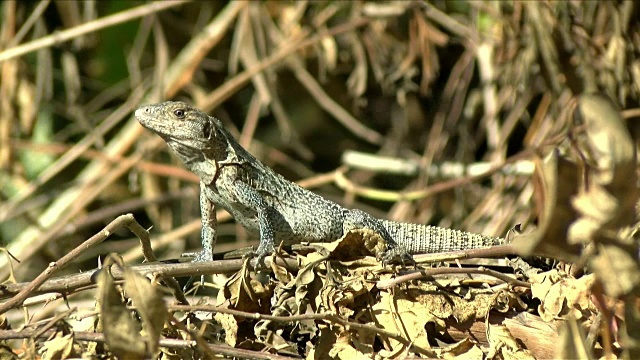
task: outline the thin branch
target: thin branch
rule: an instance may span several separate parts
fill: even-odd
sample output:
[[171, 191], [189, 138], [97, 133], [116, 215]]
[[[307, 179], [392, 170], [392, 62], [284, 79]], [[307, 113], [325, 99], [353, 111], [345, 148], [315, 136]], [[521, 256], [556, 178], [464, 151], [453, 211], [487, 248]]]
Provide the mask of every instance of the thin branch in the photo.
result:
[[376, 287], [381, 290], [389, 289], [395, 287], [399, 284], [410, 281], [431, 278], [436, 275], [467, 274], [480, 274], [492, 276], [514, 286], [519, 286], [527, 288], [531, 287], [530, 283], [519, 280], [502, 273], [484, 267], [472, 268], [450, 268], [439, 268], [425, 269], [406, 274], [390, 279], [378, 282]]
[[154, 2], [98, 19], [63, 31], [57, 32], [25, 44], [10, 48], [0, 53], [0, 63], [6, 60], [16, 57], [44, 48], [53, 46], [70, 40], [83, 35], [103, 29], [110, 26], [129, 21], [173, 7], [178, 6], [190, 1], [191, 0], [175, 0], [171, 1]]
[[[150, 260], [155, 260], [149, 242], [149, 236], [147, 231], [138, 224], [132, 214], [126, 214], [117, 218], [109, 224], [100, 232], [89, 239], [55, 262], [50, 263], [46, 269], [25, 287], [9, 300], [0, 305], [0, 314], [4, 313], [10, 309], [21, 305], [27, 298], [33, 294], [57, 271], [64, 268], [86, 250], [100, 243], [105, 240], [116, 230], [123, 227], [128, 227], [134, 234], [138, 235], [143, 245], [145, 254]], [[177, 292], [173, 294], [183, 303], [188, 303], [185, 298], [176, 282], [164, 278], [173, 288], [177, 287]]]

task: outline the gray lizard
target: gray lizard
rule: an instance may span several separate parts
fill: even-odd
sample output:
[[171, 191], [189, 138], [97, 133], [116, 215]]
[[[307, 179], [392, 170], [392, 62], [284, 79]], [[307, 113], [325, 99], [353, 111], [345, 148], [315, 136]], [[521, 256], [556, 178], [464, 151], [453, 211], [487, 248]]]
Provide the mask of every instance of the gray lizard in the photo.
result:
[[216, 237], [215, 206], [220, 206], [226, 210], [241, 224], [250, 231], [259, 233], [259, 245], [256, 251], [259, 262], [274, 251], [274, 243], [329, 242], [337, 239], [351, 229], [369, 229], [380, 235], [386, 244], [386, 251], [379, 255], [385, 263], [408, 257], [412, 254], [442, 252], [486, 247], [504, 243], [504, 239], [433, 226], [397, 222], [378, 219], [363, 211], [347, 209], [289, 181], [258, 160], [239, 144], [223, 126], [221, 121], [183, 102], [166, 101], [162, 103], [143, 106], [135, 110], [135, 116], [142, 126], [153, 131], [163, 138], [169, 146], [188, 168], [200, 178], [200, 202], [202, 222], [201, 238], [203, 249], [193, 261], [212, 261]]

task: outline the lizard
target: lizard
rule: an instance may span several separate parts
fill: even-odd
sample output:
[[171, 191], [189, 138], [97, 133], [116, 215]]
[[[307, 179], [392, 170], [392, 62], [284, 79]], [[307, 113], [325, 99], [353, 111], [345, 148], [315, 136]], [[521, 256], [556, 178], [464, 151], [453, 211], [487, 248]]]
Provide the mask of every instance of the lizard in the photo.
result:
[[220, 120], [186, 103], [177, 101], [167, 101], [161, 103], [142, 106], [135, 111], [135, 117], [142, 126], [154, 132], [162, 138], [189, 170], [196, 174], [200, 180], [201, 239], [203, 250], [193, 255], [196, 262], [212, 260], [217, 234], [216, 207], [220, 206], [226, 210], [242, 225], [251, 232], [259, 234], [259, 244], [255, 252], [259, 265], [266, 256], [274, 252], [276, 243], [325, 242], [335, 241], [352, 229], [370, 229], [383, 238], [387, 250], [375, 255], [384, 262], [403, 260], [414, 254], [444, 252], [488, 247], [505, 243], [505, 239], [434, 226], [391, 221], [377, 218], [361, 210], [346, 208], [288, 180], [258, 160], [237, 142]]

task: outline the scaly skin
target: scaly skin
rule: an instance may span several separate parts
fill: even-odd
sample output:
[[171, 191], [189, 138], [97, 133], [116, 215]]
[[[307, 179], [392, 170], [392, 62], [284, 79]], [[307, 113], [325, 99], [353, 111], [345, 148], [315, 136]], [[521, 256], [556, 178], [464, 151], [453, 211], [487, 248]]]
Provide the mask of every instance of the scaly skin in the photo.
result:
[[491, 246], [505, 243], [503, 239], [432, 226], [403, 223], [377, 219], [363, 211], [347, 209], [287, 180], [259, 161], [237, 143], [219, 120], [185, 103], [169, 101], [157, 104], [142, 106], [136, 110], [135, 115], [140, 124], [160, 135], [188, 168], [200, 178], [200, 203], [202, 219], [202, 252], [196, 256], [195, 261], [207, 261], [212, 259], [216, 238], [216, 205], [224, 208], [241, 224], [250, 231], [259, 233], [260, 243], [256, 252], [259, 261], [273, 252], [275, 243], [328, 242], [335, 240], [351, 229], [370, 229], [381, 235], [387, 246], [386, 253], [380, 254], [384, 261], [391, 261], [409, 256], [409, 254], [443, 252]]

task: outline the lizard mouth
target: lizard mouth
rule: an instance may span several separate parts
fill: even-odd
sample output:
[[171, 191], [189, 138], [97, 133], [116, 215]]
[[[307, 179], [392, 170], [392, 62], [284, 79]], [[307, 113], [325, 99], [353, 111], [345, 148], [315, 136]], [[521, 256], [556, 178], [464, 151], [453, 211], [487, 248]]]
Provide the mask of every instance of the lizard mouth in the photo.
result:
[[142, 107], [137, 109], [134, 113], [134, 115], [140, 124], [144, 127], [155, 132], [159, 135], [165, 136], [169, 134], [170, 129], [161, 121], [157, 120], [154, 116], [150, 114], [150, 109], [147, 107]]

